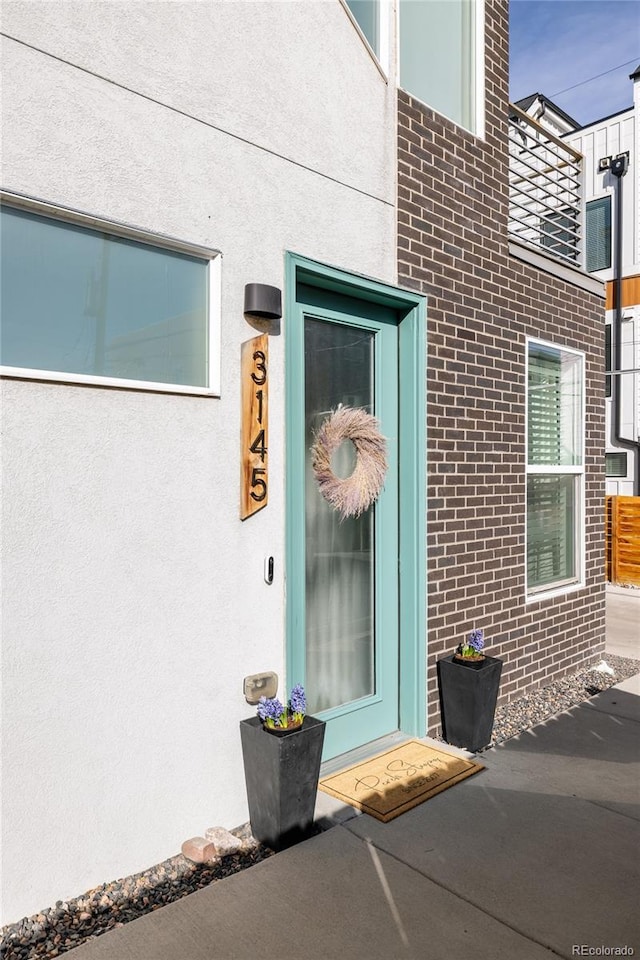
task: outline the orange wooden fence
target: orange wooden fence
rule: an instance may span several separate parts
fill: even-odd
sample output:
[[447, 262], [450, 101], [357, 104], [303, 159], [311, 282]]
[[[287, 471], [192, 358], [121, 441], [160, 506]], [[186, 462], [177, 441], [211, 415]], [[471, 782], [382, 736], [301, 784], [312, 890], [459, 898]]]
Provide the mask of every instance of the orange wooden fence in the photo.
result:
[[612, 583], [640, 586], [640, 496], [607, 496], [605, 506], [606, 577]]

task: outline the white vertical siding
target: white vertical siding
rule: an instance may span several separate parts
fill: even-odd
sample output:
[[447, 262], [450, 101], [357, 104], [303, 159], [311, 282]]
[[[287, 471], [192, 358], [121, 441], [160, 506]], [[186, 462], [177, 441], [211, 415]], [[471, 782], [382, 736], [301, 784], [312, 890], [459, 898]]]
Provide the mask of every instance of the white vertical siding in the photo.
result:
[[[608, 171], [598, 172], [599, 161], [605, 157], [612, 157], [628, 150], [630, 157], [630, 167], [623, 180], [623, 263], [625, 275], [638, 272], [638, 223], [640, 211], [639, 204], [639, 172], [637, 135], [638, 125], [637, 113], [639, 106], [622, 114], [581, 130], [565, 139], [584, 155], [585, 187], [585, 202], [608, 194], [612, 195], [612, 227], [614, 231], [615, 205], [615, 179]], [[604, 280], [611, 279], [613, 271], [603, 271], [598, 274]]]

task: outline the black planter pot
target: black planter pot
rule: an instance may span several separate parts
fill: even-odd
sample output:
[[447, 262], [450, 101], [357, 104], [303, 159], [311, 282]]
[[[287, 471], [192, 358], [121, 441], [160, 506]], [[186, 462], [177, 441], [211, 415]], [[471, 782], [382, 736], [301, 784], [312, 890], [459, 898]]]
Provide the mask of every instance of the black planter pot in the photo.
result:
[[280, 850], [298, 842], [310, 834], [313, 821], [325, 728], [325, 722], [307, 715], [301, 728], [276, 737], [265, 731], [259, 718], [255, 717], [241, 721], [240, 728], [251, 829], [255, 838], [275, 850]]
[[443, 735], [446, 742], [475, 752], [490, 743], [501, 673], [503, 664], [501, 660], [487, 656], [479, 666], [468, 666], [451, 655], [438, 661], [437, 665]]

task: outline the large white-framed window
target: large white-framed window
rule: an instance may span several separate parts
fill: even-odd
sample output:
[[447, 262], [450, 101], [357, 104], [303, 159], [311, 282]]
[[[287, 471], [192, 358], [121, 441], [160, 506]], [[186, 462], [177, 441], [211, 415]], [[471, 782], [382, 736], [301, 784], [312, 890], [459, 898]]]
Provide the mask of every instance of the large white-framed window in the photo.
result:
[[399, 84], [405, 91], [465, 129], [480, 137], [484, 136], [484, 30], [485, 8], [484, 0], [398, 0], [399, 68]]
[[15, 195], [3, 194], [0, 210], [0, 374], [22, 378], [216, 396], [220, 391], [220, 258], [219, 252]]
[[584, 380], [585, 357], [581, 351], [528, 337], [526, 346], [527, 388], [526, 533], [526, 587], [528, 600], [536, 600], [582, 586], [585, 580], [584, 467], [585, 404]]

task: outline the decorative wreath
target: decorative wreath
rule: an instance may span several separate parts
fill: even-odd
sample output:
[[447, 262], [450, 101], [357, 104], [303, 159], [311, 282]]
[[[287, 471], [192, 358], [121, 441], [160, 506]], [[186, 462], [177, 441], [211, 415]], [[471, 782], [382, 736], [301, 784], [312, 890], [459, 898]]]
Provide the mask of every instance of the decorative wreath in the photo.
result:
[[[361, 408], [355, 409], [340, 405], [321, 425], [311, 449], [313, 470], [321, 494], [330, 505], [341, 514], [341, 519], [360, 516], [377, 500], [381, 492], [387, 470], [386, 441], [379, 431], [379, 421]], [[339, 478], [333, 472], [331, 465], [331, 456], [345, 439], [352, 440], [356, 450], [356, 466], [348, 478]]]

